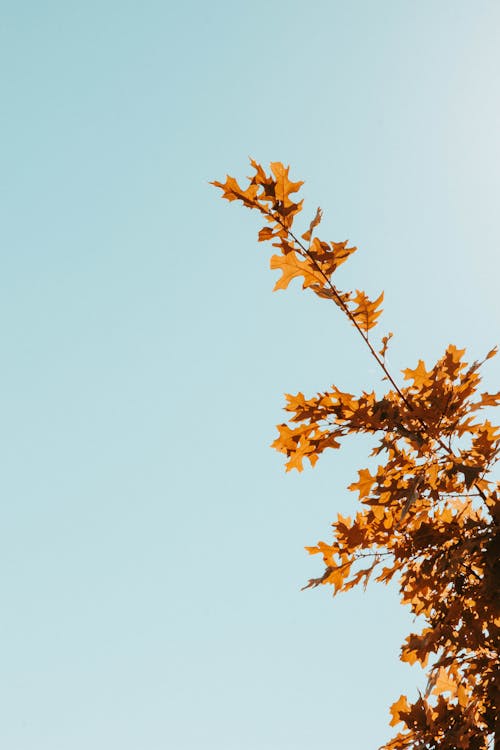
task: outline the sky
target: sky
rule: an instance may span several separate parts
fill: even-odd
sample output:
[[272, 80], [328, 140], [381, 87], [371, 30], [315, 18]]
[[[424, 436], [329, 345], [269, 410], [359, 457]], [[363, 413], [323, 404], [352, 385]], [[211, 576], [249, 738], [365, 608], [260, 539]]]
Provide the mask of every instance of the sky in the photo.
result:
[[[198, 750], [297, 750], [310, 746], [372, 750], [391, 737], [388, 707], [405, 691], [411, 699], [423, 685], [423, 675], [398, 660], [400, 644], [417, 625], [400, 605], [397, 588], [377, 585], [333, 599], [329, 588], [299, 591], [323, 566], [303, 548], [331, 538], [330, 522], [357, 507], [346, 487], [367, 464], [368, 443], [359, 440], [321, 458], [314, 470], [284, 474], [282, 456], [270, 450], [286, 392], [314, 393], [335, 384], [352, 392], [382, 387], [376, 367], [335, 307], [296, 288], [274, 294], [268, 247], [256, 242], [259, 220], [243, 208], [223, 202], [208, 181], [249, 174], [248, 157], [291, 164], [293, 179], [304, 179], [304, 227], [319, 204], [324, 211], [321, 237], [354, 242], [360, 250], [339, 273], [339, 284], [386, 296], [379, 331], [395, 331], [388, 361], [393, 372], [437, 359], [449, 342], [467, 348], [472, 361], [500, 342], [498, 280], [500, 5], [494, 0], [372, 0], [252, 1], [86, 0], [0, 1], [1, 368], [0, 581], [0, 745], [11, 750]], [[489, 361], [485, 382], [498, 391], [500, 362]]]

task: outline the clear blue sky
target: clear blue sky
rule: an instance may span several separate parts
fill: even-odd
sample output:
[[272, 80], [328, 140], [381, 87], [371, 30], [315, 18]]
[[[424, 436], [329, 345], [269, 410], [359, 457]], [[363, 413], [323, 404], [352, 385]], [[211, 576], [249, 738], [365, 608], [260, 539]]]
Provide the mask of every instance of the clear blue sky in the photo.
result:
[[[345, 489], [366, 462], [365, 442], [324, 457], [314, 471], [284, 475], [281, 457], [269, 449], [285, 391], [314, 392], [330, 385], [369, 390], [379, 375], [335, 307], [295, 290], [273, 295], [267, 248], [256, 244], [257, 217], [220, 199], [208, 180], [248, 174], [247, 157], [291, 163], [295, 177], [305, 179], [306, 217], [324, 207], [323, 236], [356, 243], [361, 250], [343, 270], [343, 285], [387, 294], [380, 332], [395, 331], [390, 364], [395, 370], [434, 360], [449, 342], [468, 347], [474, 359], [500, 341], [498, 234], [500, 7], [494, 0], [350, 0], [221, 2], [19, 0], [1, 3], [1, 232], [0, 319], [1, 333], [0, 746], [9, 750], [299, 750], [308, 747], [372, 750], [390, 736], [388, 707], [404, 690], [413, 697], [423, 678], [398, 661], [399, 645], [412, 624], [394, 589], [374, 588], [332, 600], [330, 590], [298, 591], [322, 567], [302, 547], [328, 537], [336, 512], [351, 512], [355, 501]], [[500, 366], [494, 359], [487, 373], [497, 391]]]

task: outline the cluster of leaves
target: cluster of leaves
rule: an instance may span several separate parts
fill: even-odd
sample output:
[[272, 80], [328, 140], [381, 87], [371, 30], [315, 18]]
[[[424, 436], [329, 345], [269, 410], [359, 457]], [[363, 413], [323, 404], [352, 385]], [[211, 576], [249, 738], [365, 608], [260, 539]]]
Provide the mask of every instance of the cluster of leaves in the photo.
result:
[[399, 387], [386, 366], [385, 356], [391, 334], [383, 337], [378, 350], [368, 338], [381, 313], [382, 294], [373, 301], [361, 290], [341, 291], [331, 280], [336, 270], [357, 249], [346, 242], [327, 242], [312, 236], [322, 217], [320, 208], [300, 238], [292, 229], [303, 202], [293, 198], [303, 183], [290, 181], [288, 167], [272, 162], [270, 174], [251, 159], [254, 172], [244, 190], [233, 177], [213, 184], [222, 190], [224, 198], [260, 212], [266, 223], [259, 233], [259, 241], [271, 241], [277, 252], [271, 256], [271, 268], [282, 272], [274, 288], [285, 289], [293, 278], [302, 278], [302, 286], [335, 303], [355, 327], [383, 372], [389, 390], [380, 398], [372, 391], [356, 396], [333, 387], [308, 399], [301, 393], [287, 396], [288, 423], [279, 425], [274, 447], [287, 456], [286, 468], [301, 471], [306, 458], [313, 466], [325, 448], [339, 449], [344, 436], [369, 433], [374, 439], [373, 455], [380, 463], [375, 471], [363, 468], [349, 490], [359, 493], [360, 509], [353, 518], [337, 515], [332, 543], [320, 542], [308, 552], [322, 555], [326, 570], [320, 577], [309, 581], [307, 587], [330, 583], [336, 594], [367, 583], [370, 577], [385, 583], [396, 577], [404, 603], [426, 623], [421, 632], [410, 634], [401, 648], [401, 660], [426, 668], [429, 681], [425, 693], [412, 702], [402, 695], [391, 707], [391, 726], [403, 725], [397, 735], [384, 746], [385, 750], [434, 749], [485, 750], [493, 745], [500, 747], [499, 703], [500, 587], [500, 483], [493, 480], [491, 471], [500, 453], [500, 430], [479, 414], [483, 408], [500, 405], [500, 394], [480, 393], [480, 366], [497, 352], [491, 350], [482, 362], [465, 363], [464, 352], [451, 345], [429, 371], [421, 359], [416, 368], [402, 371], [407, 384]]

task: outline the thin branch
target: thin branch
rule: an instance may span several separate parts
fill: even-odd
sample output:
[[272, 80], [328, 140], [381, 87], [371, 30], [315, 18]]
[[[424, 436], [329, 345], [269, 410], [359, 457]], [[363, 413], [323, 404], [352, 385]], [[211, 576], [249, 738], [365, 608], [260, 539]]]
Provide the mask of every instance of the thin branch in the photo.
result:
[[[280, 216], [262, 208], [259, 204], [258, 208], [263, 214], [271, 218], [282, 227], [298, 246], [302, 255], [308, 258], [313, 264], [316, 270], [319, 272], [334, 295], [336, 301], [358, 332], [369, 349], [370, 352], [408, 410], [414, 413], [415, 409], [411, 403], [401, 390], [387, 368], [384, 362], [373, 347], [368, 337], [361, 328], [339, 293], [336, 287], [332, 283], [328, 276], [324, 273], [317, 261], [311, 256], [309, 251], [290, 229], [283, 222]], [[416, 418], [427, 435], [437, 442], [447, 453], [454, 457], [450, 444], [449, 448], [440, 438], [432, 438], [429, 433], [429, 427], [420, 417], [416, 416]]]

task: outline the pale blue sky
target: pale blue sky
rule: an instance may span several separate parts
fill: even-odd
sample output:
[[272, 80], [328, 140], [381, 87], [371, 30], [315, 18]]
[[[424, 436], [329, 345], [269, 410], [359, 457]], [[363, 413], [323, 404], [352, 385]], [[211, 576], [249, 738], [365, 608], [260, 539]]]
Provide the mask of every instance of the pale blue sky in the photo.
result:
[[[326, 538], [337, 511], [348, 513], [356, 501], [345, 489], [366, 461], [367, 444], [359, 442], [323, 458], [314, 471], [285, 476], [281, 457], [269, 449], [285, 391], [315, 392], [334, 382], [349, 389], [371, 388], [378, 373], [335, 307], [295, 290], [273, 295], [268, 248], [254, 241], [260, 223], [249, 212], [222, 202], [208, 180], [248, 174], [247, 157], [291, 163], [295, 177], [305, 179], [306, 220], [319, 204], [325, 209], [324, 237], [355, 242], [361, 250], [342, 270], [344, 286], [387, 292], [380, 332], [396, 331], [389, 361], [396, 372], [423, 357], [430, 363], [449, 342], [468, 347], [474, 359], [499, 342], [498, 249], [500, 6], [493, 0], [219, 2], [6, 0], [0, 3], [1, 109], [1, 336], [2, 340], [0, 578], [1, 585], [0, 746], [9, 750], [295, 750], [312, 747], [372, 750], [390, 736], [388, 705], [406, 691], [413, 696], [422, 678], [398, 660], [399, 644], [412, 625], [394, 590], [377, 587], [332, 600], [329, 590], [298, 590], [322, 565], [302, 548]], [[493, 360], [487, 373], [497, 391], [500, 364]]]

